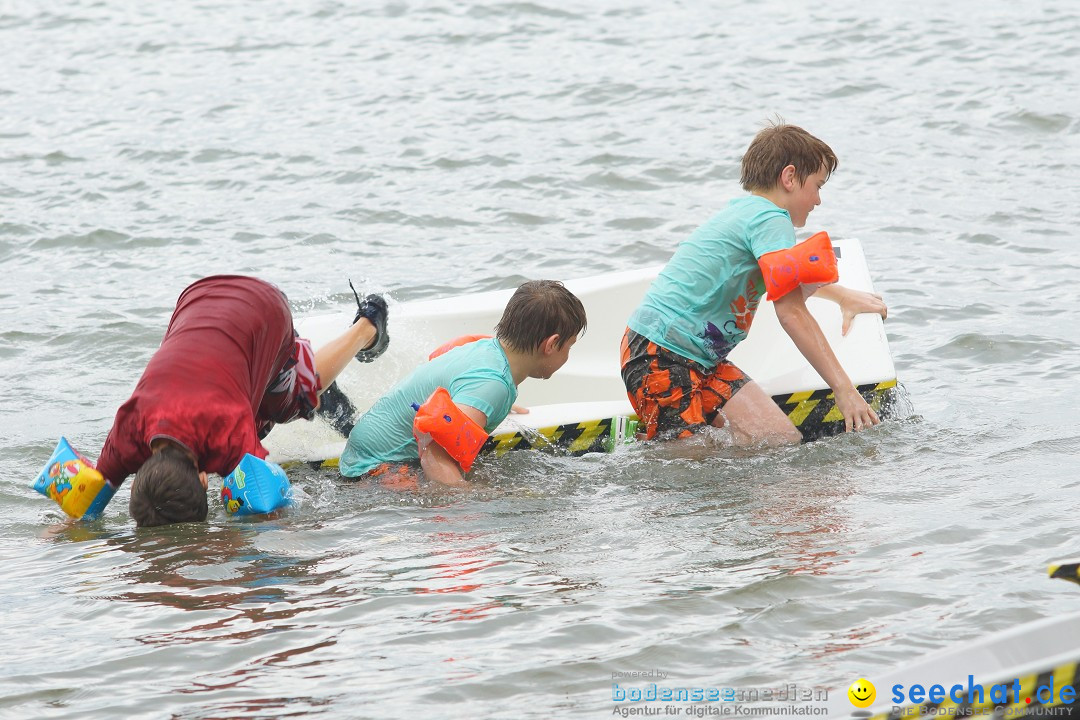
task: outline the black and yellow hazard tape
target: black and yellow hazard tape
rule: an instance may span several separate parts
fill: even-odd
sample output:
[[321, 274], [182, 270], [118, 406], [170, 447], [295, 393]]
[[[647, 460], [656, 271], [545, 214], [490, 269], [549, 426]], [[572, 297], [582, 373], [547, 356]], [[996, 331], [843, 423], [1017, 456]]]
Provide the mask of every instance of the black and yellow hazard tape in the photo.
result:
[[[824, 437], [838, 434], [844, 432], [844, 419], [836, 405], [834, 394], [830, 389], [773, 396], [773, 400], [785, 413], [802, 434], [805, 442]], [[856, 388], [877, 414], [887, 416], [891, 404], [895, 396], [897, 383], [895, 379], [882, 382], [861, 385]]]
[[[637, 418], [633, 415], [623, 417], [605, 418], [536, 429], [525, 429], [493, 435], [486, 441], [479, 453], [500, 456], [510, 451], [525, 450], [536, 450], [577, 455], [594, 452], [609, 452], [617, 445], [634, 439]], [[773, 396], [773, 400], [785, 412], [807, 441], [841, 433], [844, 429], [843, 417], [837, 408], [832, 391], [827, 389]], [[887, 417], [897, 386], [896, 379], [883, 382], [861, 385], [856, 388], [880, 417]], [[339, 467], [339, 458], [333, 458], [324, 461], [304, 463], [314, 469]]]
[[321, 461], [287, 461], [282, 463], [281, 467], [287, 470], [302, 466], [305, 466], [314, 470], [331, 468], [336, 469], [340, 467], [340, 458], [335, 457]]
[[[558, 451], [576, 455], [592, 452], [610, 451], [616, 444], [633, 439], [633, 429], [620, 427], [620, 423], [636, 423], [636, 416], [632, 415], [623, 418], [609, 418], [559, 426], [519, 431], [491, 436], [480, 452], [501, 455], [513, 450], [527, 450]], [[837, 408], [833, 391], [822, 390], [772, 396], [774, 400], [808, 441], [844, 432], [844, 417]], [[888, 417], [898, 383], [894, 380], [861, 385], [856, 388], [879, 416]]]
[[[1021, 675], [1001, 676], [991, 682], [980, 680], [972, 684], [982, 687], [982, 693], [970, 692], [967, 683], [941, 684], [945, 691], [945, 699], [940, 702], [913, 703], [903, 706], [897, 706], [873, 715], [865, 711], [853, 711], [852, 715], [863, 720], [900, 720], [934, 718], [952, 718], [968, 716], [983, 716], [991, 719], [1022, 717], [1052, 717], [1071, 716], [1077, 709], [1076, 692], [1061, 692], [1067, 686], [1080, 691], [1078, 671], [1080, 664], [1080, 650], [1076, 659]], [[957, 685], [962, 685], [961, 702], [953, 701], [949, 692]]]
[[1048, 574], [1051, 579], [1063, 579], [1080, 585], [1080, 560], [1069, 560], [1059, 562], [1055, 564], [1051, 564], [1048, 569]]
[[481, 453], [495, 453], [498, 457], [512, 450], [557, 450], [574, 455], [611, 450], [614, 442], [613, 430], [623, 418], [605, 418], [577, 423], [530, 430], [523, 430], [491, 436], [482, 448]]

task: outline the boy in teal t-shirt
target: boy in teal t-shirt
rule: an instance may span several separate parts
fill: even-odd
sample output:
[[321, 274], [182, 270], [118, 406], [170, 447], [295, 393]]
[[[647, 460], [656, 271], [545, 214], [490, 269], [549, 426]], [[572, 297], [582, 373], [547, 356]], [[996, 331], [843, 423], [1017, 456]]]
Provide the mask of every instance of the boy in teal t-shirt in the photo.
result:
[[411, 405], [424, 403], [438, 387], [446, 387], [455, 402], [475, 408], [486, 417], [484, 429], [488, 434], [508, 415], [517, 395], [517, 387], [511, 372], [508, 358], [496, 338], [486, 338], [456, 347], [422, 365], [375, 402], [352, 431], [340, 464], [342, 474], [351, 477], [362, 475], [383, 463], [402, 463], [419, 459], [417, 443], [413, 435], [413, 421], [416, 411]]
[[415, 405], [424, 405], [438, 388], [446, 388], [456, 409], [489, 434], [507, 417], [517, 396], [517, 386], [528, 377], [547, 379], [565, 364], [572, 346], [587, 324], [582, 302], [557, 281], [531, 281], [520, 286], [508, 302], [493, 338], [478, 339], [453, 348], [423, 364], [387, 392], [366, 412], [351, 432], [340, 462], [341, 474], [347, 477], [376, 476], [398, 464], [419, 460], [426, 476], [449, 485], [464, 484], [461, 463], [436, 440], [421, 448], [414, 434]]
[[742, 160], [742, 185], [752, 195], [734, 200], [682, 243], [628, 321], [621, 348], [623, 380], [647, 438], [662, 434], [686, 437], [708, 425], [730, 426], [736, 442], [799, 442], [801, 434], [757, 384], [726, 359], [731, 350], [746, 337], [759, 304], [768, 290], [781, 323], [800, 351], [832, 388], [848, 431], [879, 423], [878, 417], [852, 385], [804, 302], [813, 293], [841, 304], [845, 334], [855, 313], [888, 313], [879, 296], [834, 285], [791, 282], [767, 287], [763, 269], [770, 270], [770, 279], [786, 277], [778, 269], [781, 262], [788, 264], [796, 243], [795, 228], [804, 226], [809, 213], [820, 203], [820, 189], [837, 166], [837, 158], [828, 145], [796, 126], [780, 124], [759, 132]]

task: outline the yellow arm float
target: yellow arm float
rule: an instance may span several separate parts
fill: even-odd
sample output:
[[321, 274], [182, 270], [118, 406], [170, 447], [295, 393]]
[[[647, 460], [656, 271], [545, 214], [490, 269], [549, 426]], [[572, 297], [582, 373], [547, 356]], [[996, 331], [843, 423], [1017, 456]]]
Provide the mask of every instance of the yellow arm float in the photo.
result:
[[117, 490], [94, 468], [92, 463], [73, 448], [67, 439], [62, 437], [49, 460], [38, 475], [33, 486], [40, 493], [54, 500], [66, 514], [73, 518], [90, 520], [98, 518]]

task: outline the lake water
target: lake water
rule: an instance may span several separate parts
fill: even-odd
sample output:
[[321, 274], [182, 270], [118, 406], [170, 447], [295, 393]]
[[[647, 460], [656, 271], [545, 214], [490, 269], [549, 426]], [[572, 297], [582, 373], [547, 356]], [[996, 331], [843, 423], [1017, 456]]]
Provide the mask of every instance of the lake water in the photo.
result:
[[[613, 674], [660, 669], [674, 686], [807, 686], [844, 690], [855, 679], [993, 631], [1080, 608], [1076, 586], [1046, 579], [1047, 562], [1074, 555], [1080, 435], [1075, 422], [1080, 361], [1077, 228], [1080, 187], [1080, 7], [1067, 0], [1028, 3], [666, 2], [250, 2], [148, 3], [6, 0], [0, 7], [0, 451], [0, 716], [22, 718], [425, 717], [610, 717]], [[349, 308], [348, 279], [400, 301], [515, 286], [528, 277], [570, 278], [663, 263], [680, 240], [740, 191], [737, 163], [755, 131], [777, 114], [827, 140], [841, 160], [806, 228], [862, 240], [877, 287], [891, 307], [886, 328], [912, 413], [862, 434], [757, 454], [721, 450], [693, 461], [646, 446], [577, 459], [520, 453], [486, 469], [471, 493], [407, 495], [338, 483], [331, 473], [298, 473], [299, 506], [274, 522], [229, 522], [215, 502], [207, 525], [135, 532], [123, 488], [100, 522], [74, 525], [28, 486], [62, 433], [92, 457], [162, 334], [177, 294], [196, 277], [225, 271], [260, 275], [284, 288], [297, 315]]]

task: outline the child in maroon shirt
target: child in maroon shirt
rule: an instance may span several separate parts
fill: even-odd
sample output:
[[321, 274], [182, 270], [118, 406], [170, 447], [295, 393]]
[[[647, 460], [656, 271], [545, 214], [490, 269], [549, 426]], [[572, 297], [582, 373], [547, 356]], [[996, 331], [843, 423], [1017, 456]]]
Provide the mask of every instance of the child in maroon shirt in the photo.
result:
[[159, 349], [153, 355], [129, 400], [119, 408], [96, 467], [114, 488], [136, 472], [129, 507], [139, 526], [206, 519], [206, 472], [228, 475], [247, 453], [265, 459], [267, 452], [260, 442], [275, 424], [313, 417], [321, 394], [360, 350], [373, 344], [385, 350], [386, 305], [380, 296], [369, 296], [361, 305], [353, 326], [314, 354], [308, 341], [297, 337], [285, 295], [273, 285], [259, 279], [240, 276], [213, 276], [197, 281], [182, 292]]

